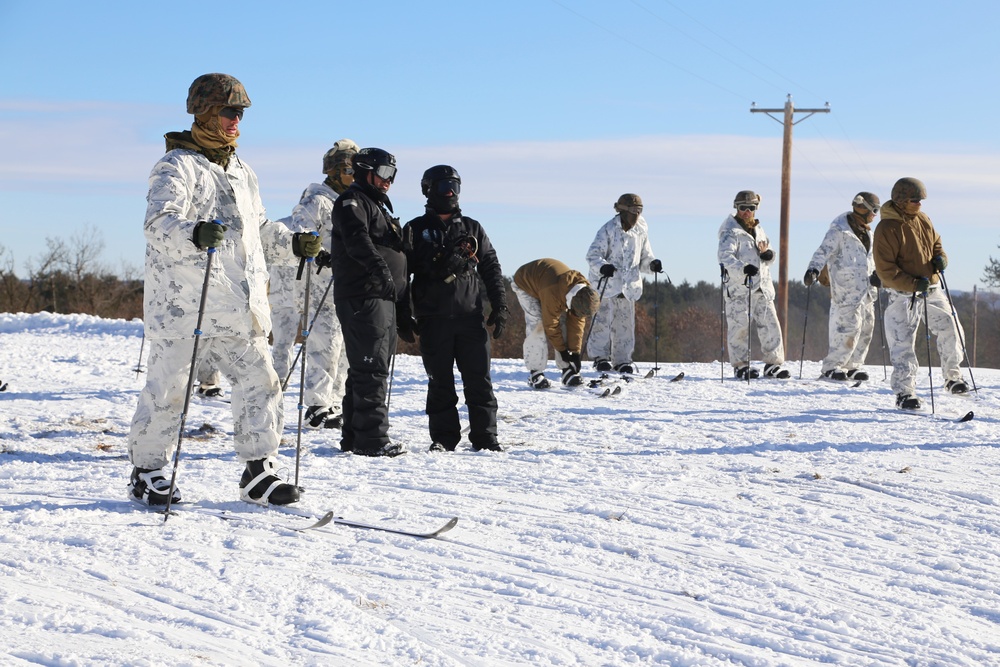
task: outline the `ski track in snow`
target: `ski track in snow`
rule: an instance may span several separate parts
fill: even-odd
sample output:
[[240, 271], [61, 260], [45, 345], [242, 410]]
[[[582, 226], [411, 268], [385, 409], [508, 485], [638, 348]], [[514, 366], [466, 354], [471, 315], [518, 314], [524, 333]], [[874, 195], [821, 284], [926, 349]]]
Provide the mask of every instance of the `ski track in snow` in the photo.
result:
[[[388, 460], [341, 455], [333, 432], [305, 430], [299, 480], [307, 489], [298, 508], [393, 526], [431, 530], [457, 514], [458, 526], [438, 539], [427, 540], [332, 525], [298, 534], [289, 527], [309, 522], [238, 501], [239, 464], [232, 449], [229, 405], [192, 400], [178, 483], [185, 499], [239, 515], [229, 521], [183, 509], [168, 521], [127, 501], [126, 435], [142, 379], [135, 379], [142, 324], [80, 316], [0, 314], [0, 379], [11, 385], [0, 397], [0, 654], [9, 665], [751, 665], [756, 667], [810, 665], [975, 666], [1000, 664], [1000, 456], [996, 439], [1000, 370], [976, 369], [979, 397], [958, 399], [935, 387], [937, 414], [956, 417], [972, 408], [977, 418], [964, 425], [898, 414], [880, 366], [869, 367], [873, 381], [857, 388], [816, 380], [820, 364], [806, 361], [802, 381], [721, 381], [720, 364], [661, 365], [661, 377], [629, 383], [618, 397], [599, 398], [585, 388], [531, 391], [519, 359], [493, 362], [504, 453], [473, 452], [466, 441], [456, 453], [428, 454], [423, 370], [418, 357], [397, 357], [391, 400], [391, 436], [411, 446], [411, 454]], [[285, 394], [286, 424], [281, 460], [294, 475], [298, 384]], [[917, 390], [929, 405], [925, 368]], [[683, 369], [683, 382], [666, 382]]]

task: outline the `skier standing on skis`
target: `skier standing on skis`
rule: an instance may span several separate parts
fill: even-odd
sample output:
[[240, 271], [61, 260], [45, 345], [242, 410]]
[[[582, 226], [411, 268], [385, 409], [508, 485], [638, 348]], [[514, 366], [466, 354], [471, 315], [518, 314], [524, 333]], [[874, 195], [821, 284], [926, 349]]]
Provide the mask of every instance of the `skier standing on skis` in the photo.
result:
[[583, 274], [554, 259], [546, 258], [530, 262], [520, 267], [515, 273], [512, 287], [525, 314], [526, 335], [523, 345], [524, 362], [529, 372], [529, 384], [536, 389], [548, 389], [550, 384], [544, 373], [547, 362], [549, 344], [556, 350], [556, 365], [561, 371], [563, 385], [577, 386], [583, 383], [581, 375], [583, 336], [587, 318], [597, 312], [601, 299]]
[[921, 403], [915, 392], [915, 379], [919, 366], [915, 348], [917, 331], [926, 311], [928, 329], [935, 335], [946, 389], [953, 394], [966, 394], [969, 388], [962, 375], [960, 366], [963, 360], [962, 340], [964, 336], [960, 325], [952, 315], [950, 305], [940, 286], [939, 272], [945, 271], [947, 260], [940, 237], [928, 216], [920, 210], [927, 193], [924, 184], [916, 178], [906, 177], [898, 180], [892, 188], [891, 199], [881, 210], [881, 218], [874, 234], [874, 258], [876, 271], [888, 294], [888, 304], [884, 312], [886, 335], [893, 367], [891, 382], [898, 407], [905, 410], [921, 409]]
[[[133, 466], [129, 487], [132, 497], [149, 505], [165, 505], [171, 482], [163, 470], [176, 446], [192, 359], [192, 333], [196, 329], [209, 248], [214, 248], [196, 363], [207, 362], [224, 373], [232, 386], [235, 449], [245, 468], [239, 484], [243, 498], [260, 503], [287, 504], [299, 500], [299, 488], [278, 478], [275, 460], [283, 428], [282, 402], [279, 382], [268, 353], [266, 336], [271, 326], [266, 294], [267, 261], [294, 263], [297, 257], [314, 257], [321, 249], [317, 236], [294, 233], [266, 218], [254, 171], [235, 154], [239, 122], [251, 102], [241, 82], [223, 73], [199, 76], [189, 88], [187, 111], [196, 117], [191, 130], [166, 134], [167, 152], [151, 170], [144, 228], [146, 240], [144, 326], [150, 346], [146, 387], [140, 393], [128, 440], [129, 458]], [[181, 500], [176, 487], [171, 502]]]
[[354, 183], [334, 202], [331, 232], [331, 263], [334, 275], [333, 296], [337, 315], [341, 324], [349, 364], [343, 402], [341, 450], [367, 456], [394, 456], [405, 453], [405, 447], [391, 441], [388, 435], [388, 409], [386, 401], [391, 358], [395, 353], [397, 339], [396, 302], [407, 302], [407, 270], [399, 220], [392, 215], [392, 206], [387, 194], [396, 175], [396, 161], [393, 155], [379, 148], [364, 148], [352, 157]]
[[788, 379], [791, 373], [782, 367], [784, 360], [784, 349], [781, 331], [774, 304], [775, 289], [770, 276], [770, 265], [774, 262], [775, 254], [764, 231], [760, 226], [756, 213], [761, 197], [753, 191], [739, 191], [732, 203], [737, 212], [728, 216], [719, 229], [718, 260], [729, 277], [724, 293], [725, 310], [727, 319], [729, 358], [738, 379], [759, 378], [759, 372], [750, 365], [749, 330], [751, 317], [757, 327], [758, 337], [761, 343], [765, 377]]
[[819, 278], [823, 268], [828, 267], [831, 296], [829, 327], [829, 349], [822, 366], [823, 376], [835, 380], [868, 380], [869, 376], [862, 368], [872, 339], [875, 321], [874, 306], [880, 283], [875, 271], [872, 249], [872, 231], [870, 226], [880, 208], [880, 200], [874, 193], [860, 192], [852, 200], [852, 211], [841, 214], [832, 222], [821, 244], [812, 257], [803, 280], [808, 287]]
[[614, 206], [616, 215], [599, 229], [586, 255], [590, 282], [598, 286], [597, 291], [605, 295], [594, 318], [587, 346], [587, 353], [594, 362], [595, 369], [602, 372], [614, 370], [626, 374], [635, 373], [632, 355], [635, 344], [635, 302], [642, 296], [643, 286], [640, 272], [657, 273], [662, 271], [662, 262], [654, 258], [649, 244], [647, 223], [642, 215], [643, 205], [639, 195], [627, 193], [620, 196]]
[[438, 165], [425, 170], [421, 182], [421, 190], [427, 201], [425, 214], [408, 222], [403, 230], [408, 269], [413, 274], [410, 289], [416, 322], [407, 313], [405, 303], [396, 320], [401, 339], [413, 342], [415, 333], [419, 333], [421, 357], [428, 376], [426, 407], [432, 444], [429, 451], [453, 451], [462, 438], [453, 368], [456, 364], [461, 376], [470, 424], [469, 438], [474, 450], [502, 450], [497, 441], [497, 405], [490, 374], [490, 334], [484, 325], [483, 287], [490, 301], [491, 311], [487, 324], [493, 327], [493, 338], [501, 337], [509, 316], [501, 267], [489, 238], [479, 222], [462, 214], [459, 204], [461, 177], [452, 166]]
[[[305, 413], [306, 423], [315, 428], [340, 428], [342, 424], [341, 416], [347, 369], [341, 325], [335, 311], [332, 297], [328, 294], [321, 310], [315, 311], [329, 287], [328, 280], [311, 280], [310, 302], [314, 312], [305, 314], [309, 332], [303, 405], [308, 406]], [[352, 158], [360, 149], [351, 139], [341, 139], [323, 157], [323, 171], [327, 176], [323, 183], [312, 183], [304, 191], [292, 214], [293, 229], [316, 229], [320, 234], [325, 250], [316, 260], [320, 276], [329, 256], [333, 205], [339, 195], [343, 194], [353, 182]]]

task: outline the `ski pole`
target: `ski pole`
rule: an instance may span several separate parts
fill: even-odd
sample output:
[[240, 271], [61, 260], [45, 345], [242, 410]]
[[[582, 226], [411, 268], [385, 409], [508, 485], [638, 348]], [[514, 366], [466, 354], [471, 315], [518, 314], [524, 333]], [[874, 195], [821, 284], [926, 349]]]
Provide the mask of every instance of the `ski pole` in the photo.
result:
[[806, 335], [808, 320], [809, 307], [810, 303], [812, 282], [807, 287], [807, 296], [803, 329], [802, 346], [800, 357], [800, 370], [799, 379], [802, 379], [805, 349], [806, 339]]
[[[196, 364], [202, 324], [205, 308], [213, 258], [216, 250], [214, 246], [208, 248], [205, 275], [200, 300], [194, 336], [193, 348], [188, 380], [180, 422], [174, 456], [171, 480], [164, 511], [164, 523], [169, 517], [173, 494], [176, 489], [176, 482], [185, 424], [197, 368]], [[213, 220], [211, 224], [222, 224], [221, 220]]]
[[395, 358], [396, 354], [393, 352], [390, 363], [390, 373], [387, 391], [386, 402], [386, 409], [388, 413], [391, 398], [392, 388], [394, 376], [394, 372]]
[[[605, 276], [603, 276], [598, 280], [599, 296], [599, 301], [603, 304], [604, 293], [609, 279]], [[591, 325], [584, 342], [582, 351], [588, 350], [589, 340], [593, 330], [597, 314], [595, 313], [591, 321]]]
[[933, 375], [931, 357], [931, 349], [930, 344], [931, 334], [929, 330], [928, 311], [927, 299], [928, 291], [922, 293], [924, 305], [924, 316], [925, 334], [927, 355], [930, 392], [932, 412], [932, 416], [935, 412], [934, 391]]
[[748, 308], [747, 359], [747, 369], [746, 373], [748, 386], [750, 384], [751, 374], [752, 353], [751, 349], [752, 329], [752, 276], [747, 275], [744, 282], [748, 290]]
[[720, 371], [721, 375], [720, 379], [723, 383], [725, 379], [726, 334], [725, 327], [726, 323], [725, 310], [725, 286], [729, 279], [729, 275], [723, 264], [720, 262], [720, 359]]
[[978, 396], [978, 390], [973, 373], [972, 364], [968, 356], [966, 345], [957, 313], [946, 282], [943, 270], [938, 271], [942, 285], [945, 291], [956, 327], [956, 332], [962, 345], [963, 357], [968, 366], [971, 381], [973, 386], [973, 389]]
[[[303, 340], [300, 349], [302, 360], [300, 368], [300, 384], [298, 406], [298, 420], [295, 469], [295, 487], [299, 486], [299, 472], [301, 452], [301, 440], [303, 423], [304, 398], [307, 360], [306, 351], [310, 329], [303, 329], [301, 333]], [[301, 274], [301, 266], [306, 266], [306, 277], [304, 289], [303, 312], [301, 320], [304, 324], [308, 319], [310, 302], [311, 282], [311, 265], [314, 261], [314, 257], [305, 257], [300, 266], [300, 278]], [[318, 237], [318, 232], [313, 231], [311, 234]]]
[[658, 272], [654, 272], [654, 367], [653, 369], [654, 375], [659, 372], [658, 359], [658, 343], [659, 339], [658, 318], [658, 303], [659, 299], [658, 286]]
[[876, 301], [878, 313], [882, 351], [882, 362], [884, 374], [884, 380], [888, 379], [887, 373], [886, 350], [886, 340], [884, 322], [884, 313], [882, 308], [881, 295], [881, 290], [876, 287]]
[[[312, 321], [308, 324], [311, 331], [321, 311], [333, 284], [333, 278], [332, 276], [317, 306]], [[302, 353], [301, 344], [290, 366], [282, 385], [282, 391], [286, 390], [292, 373]]]
[[144, 350], [145, 335], [145, 331], [143, 330], [142, 338], [140, 348], [139, 356], [135, 370], [136, 374], [136, 380], [138, 380], [140, 373], [143, 371], [141, 363], [142, 359], [142, 355]]

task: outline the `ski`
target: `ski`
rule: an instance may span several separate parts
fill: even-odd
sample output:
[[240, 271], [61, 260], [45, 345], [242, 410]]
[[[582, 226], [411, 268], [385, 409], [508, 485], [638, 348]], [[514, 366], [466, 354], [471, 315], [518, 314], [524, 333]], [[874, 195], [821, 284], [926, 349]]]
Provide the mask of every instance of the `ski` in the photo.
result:
[[879, 408], [879, 411], [911, 415], [916, 416], [954, 423], [965, 423], [973, 420], [975, 416], [973, 411], [969, 411], [959, 417], [947, 417], [928, 412], [883, 408]]
[[[452, 517], [443, 525], [435, 530], [424, 532], [409, 529], [370, 523], [335, 516], [331, 510], [318, 519], [323, 521], [327, 516], [331, 517], [323, 525], [330, 524], [361, 529], [366, 529], [402, 535], [425, 539], [434, 538], [454, 528], [458, 521], [458, 517]], [[256, 505], [294, 516], [317, 519], [316, 515], [310, 512], [287, 506], [263, 505], [250, 501], [245, 501], [252, 505]]]

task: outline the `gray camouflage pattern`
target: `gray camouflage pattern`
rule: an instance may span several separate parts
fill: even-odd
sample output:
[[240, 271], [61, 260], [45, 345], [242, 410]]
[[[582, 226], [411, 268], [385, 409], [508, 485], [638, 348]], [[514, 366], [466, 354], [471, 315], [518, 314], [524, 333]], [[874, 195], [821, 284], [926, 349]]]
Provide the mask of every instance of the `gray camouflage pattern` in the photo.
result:
[[[808, 270], [822, 271], [824, 266], [829, 267], [831, 299], [829, 326], [829, 349], [822, 366], [823, 372], [834, 370], [848, 371], [862, 368], [873, 336], [875, 322], [874, 307], [877, 291], [870, 283], [870, 277], [875, 269], [873, 256], [852, 229], [846, 211], [832, 222], [822, 242], [810, 260]], [[868, 229], [869, 248], [873, 247], [872, 232]]]
[[[924, 318], [924, 300], [918, 296], [914, 301], [913, 294], [887, 289], [889, 300], [884, 312], [886, 337], [893, 368], [891, 383], [893, 391], [897, 394], [916, 394], [916, 385], [919, 368], [916, 346], [920, 325]], [[964, 332], [952, 316], [947, 297], [940, 288], [932, 287], [927, 294], [926, 305], [929, 330], [937, 337], [937, 349], [941, 362], [941, 371], [944, 381], [963, 379], [960, 366], [964, 357], [959, 334], [964, 340]]]
[[635, 302], [623, 297], [605, 297], [593, 320], [587, 344], [587, 355], [594, 361], [601, 359], [609, 360], [614, 366], [625, 363], [631, 363], [635, 344]]
[[650, 273], [649, 265], [654, 258], [648, 239], [648, 225], [640, 213], [635, 225], [627, 232], [622, 229], [620, 216], [616, 215], [599, 229], [585, 257], [589, 268], [590, 285], [597, 285], [601, 278], [600, 269], [603, 264], [613, 264], [616, 268], [615, 274], [606, 281], [605, 296], [614, 296], [622, 294], [630, 301], [635, 302], [641, 297], [643, 286], [640, 272]]

